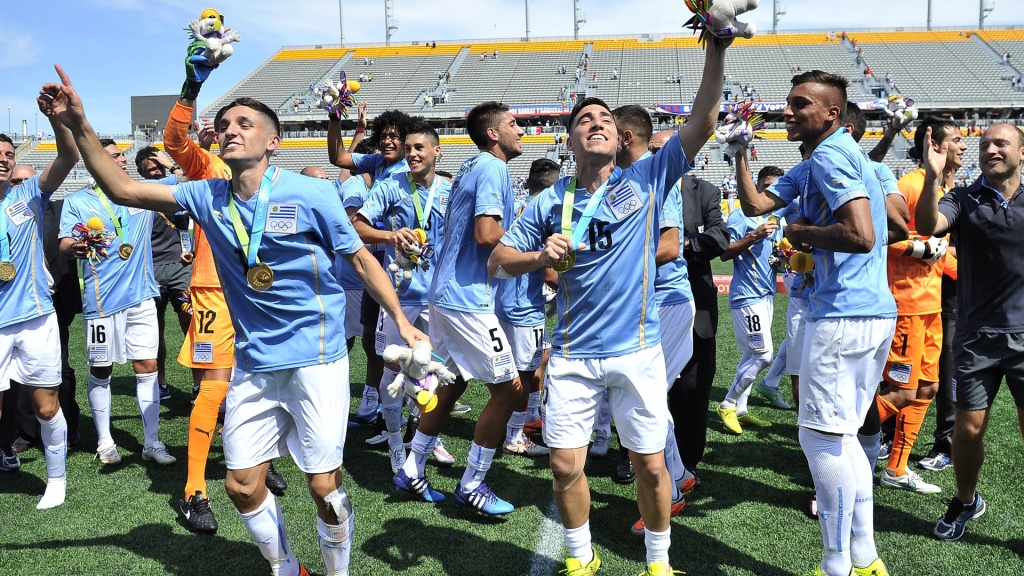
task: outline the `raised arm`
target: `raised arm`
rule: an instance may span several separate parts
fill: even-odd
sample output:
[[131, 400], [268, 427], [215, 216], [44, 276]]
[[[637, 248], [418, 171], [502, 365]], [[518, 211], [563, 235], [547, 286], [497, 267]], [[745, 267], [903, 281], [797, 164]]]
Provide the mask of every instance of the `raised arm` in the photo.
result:
[[948, 147], [948, 142], [944, 142], [936, 152], [933, 148], [932, 131], [929, 126], [926, 132], [921, 152], [922, 158], [922, 166], [925, 170], [925, 177], [923, 190], [915, 208], [915, 225], [919, 234], [927, 236], [943, 236], [949, 231], [949, 223], [945, 215], [939, 212], [938, 205], [941, 194], [941, 175], [944, 168]]
[[746, 234], [738, 240], [730, 243], [728, 248], [721, 254], [721, 261], [727, 261], [750, 249], [753, 244], [771, 235], [778, 227], [778, 223], [772, 220], [770, 220], [761, 224], [755, 229]]
[[748, 153], [747, 147], [742, 147], [735, 156], [736, 164], [736, 172], [737, 194], [743, 213], [749, 217], [759, 216], [785, 207], [786, 203], [780, 198], [769, 191], [759, 192], [751, 176], [747, 157]]
[[712, 37], [713, 41], [707, 47], [704, 68], [701, 83], [694, 102], [689, 121], [681, 127], [678, 133], [687, 160], [691, 161], [714, 133], [718, 121], [724, 78], [724, 57], [726, 49], [732, 43], [732, 39], [724, 40]]
[[163, 212], [176, 212], [182, 209], [175, 200], [170, 187], [162, 184], [136, 182], [114, 162], [104, 149], [86, 117], [83, 104], [73, 87], [70, 80], [60, 65], [56, 65], [56, 70], [61, 80], [60, 84], [46, 83], [41, 90], [40, 108], [52, 123], [61, 123], [69, 129], [80, 152], [87, 168], [100, 187], [115, 203]]
[[[49, 116], [50, 123], [55, 135], [57, 151], [57, 156], [43, 171], [39, 179], [40, 189], [48, 192], [57, 190], [62, 184], [79, 159], [79, 154], [70, 130], [61, 123]], [[50, 105], [50, 97], [41, 93], [38, 99], [39, 109], [45, 113], [44, 108]]]
[[902, 130], [900, 129], [895, 129], [891, 123], [887, 125], [882, 137], [876, 146], [868, 153], [868, 157], [875, 162], [881, 162], [887, 154], [892, 145], [896, 135]]
[[331, 163], [335, 166], [350, 170], [355, 168], [352, 156], [352, 152], [357, 144], [362, 141], [367, 124], [367, 104], [363, 102], [358, 105], [358, 122], [356, 134], [349, 148], [346, 151], [341, 130], [341, 124], [339, 120], [332, 117], [329, 121], [328, 132], [328, 147]]

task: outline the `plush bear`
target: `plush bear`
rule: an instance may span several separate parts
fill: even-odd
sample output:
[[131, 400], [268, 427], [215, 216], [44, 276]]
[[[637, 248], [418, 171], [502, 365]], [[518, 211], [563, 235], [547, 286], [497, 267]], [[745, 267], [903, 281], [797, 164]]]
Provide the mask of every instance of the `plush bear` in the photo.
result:
[[439, 386], [452, 384], [457, 377], [441, 363], [435, 360], [428, 343], [418, 342], [413, 349], [390, 344], [384, 351], [382, 357], [385, 362], [399, 363], [400, 372], [393, 383], [387, 386], [387, 393], [396, 399], [403, 391], [418, 404], [422, 412], [430, 412], [436, 407], [437, 401], [436, 393]]
[[389, 273], [394, 274], [396, 290], [403, 280], [411, 280], [413, 271], [418, 268], [425, 272], [429, 270], [430, 264], [428, 260], [432, 251], [427, 244], [427, 233], [420, 228], [413, 231], [419, 241], [405, 244], [403, 250], [396, 250], [396, 257], [388, 266]]
[[210, 73], [233, 54], [232, 42], [240, 42], [240, 35], [235, 31], [229, 28], [224, 28], [223, 21], [223, 16], [213, 9], [205, 9], [199, 18], [189, 23], [191, 42], [188, 49], [188, 56], [186, 62], [186, 73], [189, 80], [200, 83], [206, 80]]
[[888, 106], [882, 110], [888, 118], [891, 126], [897, 130], [902, 130], [913, 121], [918, 119], [919, 112], [914, 100], [900, 95], [894, 95], [889, 97], [888, 102]]

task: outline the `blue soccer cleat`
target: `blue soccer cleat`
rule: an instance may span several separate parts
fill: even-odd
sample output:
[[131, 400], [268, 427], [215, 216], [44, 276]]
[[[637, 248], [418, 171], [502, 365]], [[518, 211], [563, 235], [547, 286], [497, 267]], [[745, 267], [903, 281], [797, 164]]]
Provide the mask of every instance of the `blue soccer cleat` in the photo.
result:
[[394, 477], [393, 482], [396, 489], [416, 495], [420, 497], [427, 502], [442, 502], [446, 497], [441, 493], [433, 489], [426, 477], [412, 478], [407, 475], [404, 469], [400, 469]]
[[485, 483], [481, 483], [476, 489], [467, 492], [463, 490], [460, 483], [455, 492], [454, 496], [456, 503], [474, 508], [486, 515], [497, 516], [508, 514], [514, 511], [514, 506], [498, 497], [490, 489]]

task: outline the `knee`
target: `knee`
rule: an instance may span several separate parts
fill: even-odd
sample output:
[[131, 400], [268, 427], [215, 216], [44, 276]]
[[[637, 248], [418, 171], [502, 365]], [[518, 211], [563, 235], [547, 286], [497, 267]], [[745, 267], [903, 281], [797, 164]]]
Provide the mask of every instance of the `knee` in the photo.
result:
[[965, 441], [972, 442], [980, 440], [983, 434], [984, 428], [984, 423], [982, 419], [977, 419], [970, 416], [963, 416], [958, 412], [955, 419], [955, 433], [958, 439]]
[[326, 474], [319, 474], [311, 475], [308, 479], [308, 489], [310, 494], [318, 504], [325, 501], [328, 496], [337, 490], [341, 485], [340, 478], [336, 479], [335, 474], [328, 473]]
[[251, 486], [247, 489], [242, 480], [236, 477], [230, 470], [225, 479], [225, 490], [228, 496], [240, 511], [252, 508], [256, 503], [253, 502], [254, 491]]
[[922, 382], [917, 391], [916, 398], [919, 400], [931, 400], [936, 396], [939, 387], [937, 382]]
[[140, 360], [134, 361], [134, 366], [136, 374], [149, 374], [157, 371], [157, 359], [148, 359], [146, 360]]
[[638, 480], [650, 486], [656, 486], [662, 481], [666, 471], [664, 459], [664, 453], [662, 452], [652, 455], [639, 455], [635, 453], [631, 455], [632, 464]]
[[568, 490], [584, 476], [584, 467], [586, 458], [585, 447], [577, 450], [554, 450], [550, 457], [550, 466], [553, 477], [553, 489], [557, 494]]
[[36, 412], [37, 418], [46, 421], [52, 420], [56, 415], [59, 409], [59, 404], [55, 401], [49, 402], [37, 407]]

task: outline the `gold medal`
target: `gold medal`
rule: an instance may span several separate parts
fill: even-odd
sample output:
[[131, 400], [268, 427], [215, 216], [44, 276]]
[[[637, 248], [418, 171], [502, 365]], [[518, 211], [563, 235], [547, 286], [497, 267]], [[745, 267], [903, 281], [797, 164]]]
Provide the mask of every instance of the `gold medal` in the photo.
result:
[[552, 267], [556, 272], [563, 273], [572, 268], [576, 260], [576, 251], [570, 251], [561, 259], [552, 263]]
[[121, 244], [118, 249], [118, 254], [121, 259], [125, 260], [129, 259], [133, 252], [135, 248], [130, 244]]
[[261, 292], [269, 289], [273, 283], [274, 279], [274, 274], [271, 268], [263, 262], [253, 267], [246, 272], [246, 277], [249, 284], [253, 289]]
[[16, 268], [14, 264], [10, 262], [0, 262], [0, 281], [4, 282], [8, 282], [15, 278], [16, 274]]

